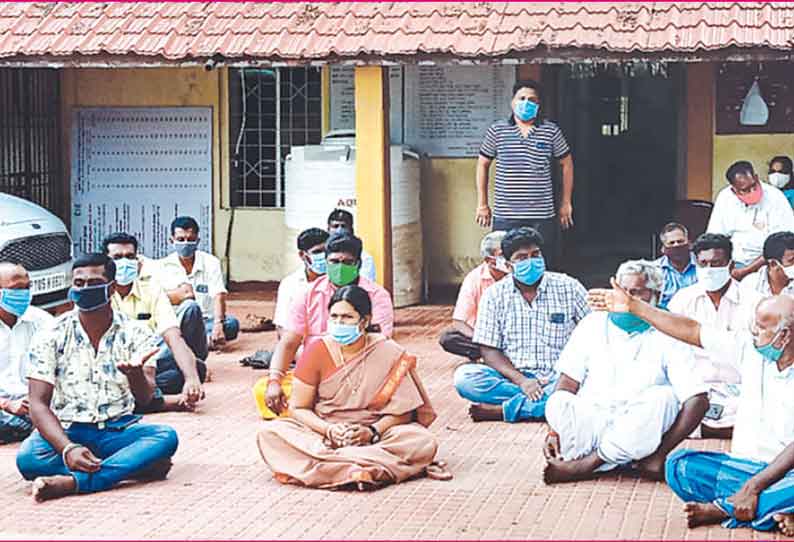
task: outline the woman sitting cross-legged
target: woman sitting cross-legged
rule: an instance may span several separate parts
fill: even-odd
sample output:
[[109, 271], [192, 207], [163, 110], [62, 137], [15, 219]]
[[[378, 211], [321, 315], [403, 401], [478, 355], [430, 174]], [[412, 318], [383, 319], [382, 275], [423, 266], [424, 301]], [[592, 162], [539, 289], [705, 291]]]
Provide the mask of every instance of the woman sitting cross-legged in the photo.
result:
[[354, 284], [337, 289], [329, 303], [328, 334], [305, 350], [295, 370], [289, 417], [267, 422], [257, 437], [261, 454], [279, 482], [329, 489], [355, 485], [360, 490], [375, 488], [425, 474], [438, 479], [452, 478], [441, 463], [432, 463], [439, 446], [435, 437], [427, 428], [437, 416], [415, 371], [416, 359], [393, 341], [365, 331], [371, 318], [371, 302], [366, 291]]

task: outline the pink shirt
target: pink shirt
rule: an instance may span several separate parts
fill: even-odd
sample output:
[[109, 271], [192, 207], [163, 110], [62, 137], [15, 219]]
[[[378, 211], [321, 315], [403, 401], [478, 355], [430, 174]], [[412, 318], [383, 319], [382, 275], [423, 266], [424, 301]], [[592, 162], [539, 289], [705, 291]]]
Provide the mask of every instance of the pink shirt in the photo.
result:
[[452, 317], [455, 320], [461, 321], [473, 328], [475, 327], [479, 302], [484, 291], [496, 281], [491, 274], [487, 264], [484, 262], [467, 274], [461, 286]]
[[[293, 302], [286, 328], [290, 331], [301, 334], [304, 339], [303, 344], [304, 350], [326, 333], [327, 323], [329, 316], [328, 304], [337, 287], [331, 283], [327, 276], [322, 276], [309, 285], [303, 293]], [[360, 275], [358, 285], [368, 292], [372, 305], [372, 324], [380, 325], [380, 332], [387, 337], [392, 337], [394, 322], [394, 314], [392, 302], [390, 295], [383, 287], [365, 278]]]

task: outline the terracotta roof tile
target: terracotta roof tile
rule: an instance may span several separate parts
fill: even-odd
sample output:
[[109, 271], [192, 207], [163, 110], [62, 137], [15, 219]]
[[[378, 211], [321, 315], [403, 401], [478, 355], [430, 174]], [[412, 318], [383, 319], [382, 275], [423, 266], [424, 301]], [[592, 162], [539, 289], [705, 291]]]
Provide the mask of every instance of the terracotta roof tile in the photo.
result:
[[235, 58], [312, 60], [332, 57], [419, 55], [497, 56], [526, 53], [541, 45], [551, 49], [576, 48], [624, 53], [653, 53], [707, 51], [734, 46], [789, 50], [794, 32], [794, 4], [761, 2], [710, 3], [695, 2], [619, 3], [473, 2], [313, 3], [201, 2], [113, 2], [51, 3], [0, 3], [0, 58], [45, 55], [86, 56], [100, 54], [163, 57], [173, 60], [219, 55]]

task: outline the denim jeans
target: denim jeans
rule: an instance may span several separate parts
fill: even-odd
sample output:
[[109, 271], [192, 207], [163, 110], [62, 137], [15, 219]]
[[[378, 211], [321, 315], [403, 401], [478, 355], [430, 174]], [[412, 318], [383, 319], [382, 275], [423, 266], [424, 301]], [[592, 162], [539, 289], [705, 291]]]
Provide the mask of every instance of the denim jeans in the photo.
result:
[[64, 464], [61, 456], [39, 432], [35, 431], [22, 443], [16, 458], [17, 468], [27, 481], [41, 476], [70, 475], [75, 478], [77, 491], [81, 493], [89, 493], [107, 490], [121, 482], [134, 477], [154, 464], [173, 456], [178, 446], [178, 438], [175, 430], [168, 426], [137, 423], [139, 416], [127, 415], [108, 422], [102, 430], [96, 424], [74, 423], [65, 431], [71, 441], [87, 447], [91, 452], [102, 460], [100, 470], [94, 473], [69, 470]]
[[[543, 388], [543, 397], [538, 401], [533, 401], [524, 394], [520, 387], [509, 380], [496, 370], [487, 365], [474, 363], [468, 363], [458, 367], [454, 374], [454, 384], [459, 394], [464, 398], [474, 403], [482, 403], [502, 406], [504, 421], [512, 423], [520, 421], [542, 419], [545, 415], [545, 408], [546, 402], [556, 386], [557, 376], [549, 381]], [[528, 371], [520, 371], [528, 378], [535, 378], [534, 374]]]
[[22, 441], [29, 436], [33, 429], [32, 424], [28, 416], [17, 416], [4, 411], [0, 410], [0, 444]]

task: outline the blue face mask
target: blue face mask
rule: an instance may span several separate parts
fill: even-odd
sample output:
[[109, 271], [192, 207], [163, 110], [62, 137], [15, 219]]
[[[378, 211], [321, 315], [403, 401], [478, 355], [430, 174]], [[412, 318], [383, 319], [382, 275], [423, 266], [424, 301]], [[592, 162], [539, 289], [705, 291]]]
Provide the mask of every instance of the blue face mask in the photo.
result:
[[89, 286], [81, 288], [71, 287], [69, 291], [69, 298], [77, 306], [80, 311], [89, 312], [99, 309], [109, 303], [109, 290], [110, 284], [101, 284], [94, 286]]
[[116, 273], [115, 278], [117, 283], [122, 286], [126, 286], [132, 284], [138, 277], [138, 262], [136, 259], [128, 258], [121, 258], [114, 261], [116, 268]]
[[641, 333], [647, 330], [651, 327], [650, 324], [638, 317], [630, 313], [622, 312], [612, 312], [608, 317], [610, 322], [627, 333], [630, 334]]
[[197, 250], [198, 245], [198, 241], [190, 241], [180, 242], [176, 241], [173, 243], [177, 253], [181, 258], [188, 259], [193, 257]]
[[21, 317], [27, 310], [31, 303], [32, 297], [32, 293], [29, 288], [23, 289], [4, 289], [0, 289], [0, 309], [1, 309], [17, 317]]
[[327, 273], [327, 267], [326, 256], [324, 252], [323, 253], [309, 254], [310, 260], [311, 258], [311, 263], [308, 267], [311, 271], [318, 275], [323, 275]]
[[515, 279], [524, 284], [529, 286], [537, 283], [542, 277], [545, 272], [545, 261], [543, 257], [532, 257], [513, 263], [513, 275]]
[[777, 333], [768, 344], [761, 346], [754, 345], [757, 352], [767, 360], [771, 362], [776, 363], [781, 357], [784, 351], [784, 347], [775, 347], [773, 344], [777, 336]]
[[539, 108], [538, 104], [529, 100], [519, 100], [514, 107], [514, 113], [518, 119], [524, 122], [527, 122], [536, 118]]
[[361, 337], [363, 333], [360, 329], [358, 324], [343, 324], [330, 321], [328, 324], [328, 332], [337, 343], [347, 346], [353, 343]]

